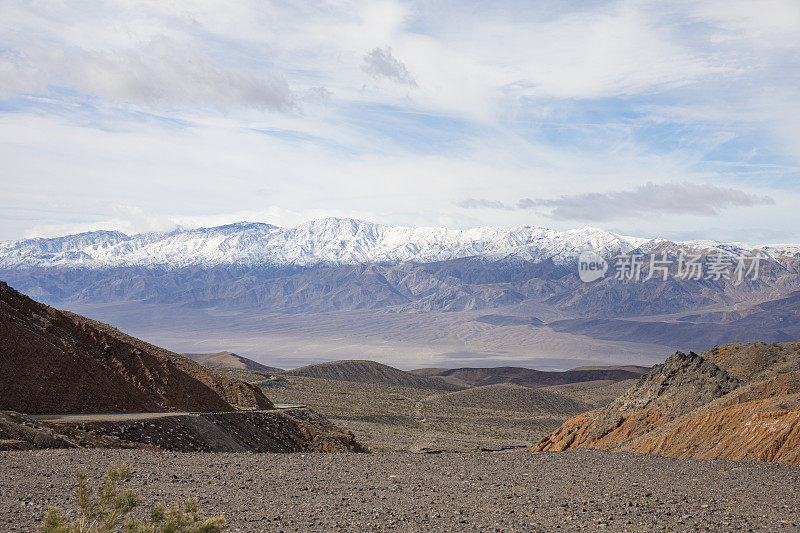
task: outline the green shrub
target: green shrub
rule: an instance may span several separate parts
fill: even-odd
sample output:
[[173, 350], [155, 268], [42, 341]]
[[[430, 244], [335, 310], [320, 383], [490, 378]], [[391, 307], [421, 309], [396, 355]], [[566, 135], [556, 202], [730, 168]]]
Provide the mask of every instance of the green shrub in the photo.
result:
[[210, 533], [222, 531], [224, 527], [224, 517], [205, 518], [198, 506], [196, 499], [189, 498], [184, 502], [175, 502], [169, 509], [161, 502], [153, 508], [149, 521], [144, 522], [125, 518], [128, 513], [141, 504], [141, 498], [128, 489], [123, 489], [121, 485], [130, 479], [131, 473], [129, 465], [124, 464], [120, 466], [113, 465], [103, 477], [96, 494], [88, 485], [85, 472], [78, 472], [78, 484], [75, 492], [80, 513], [79, 517], [73, 520], [56, 507], [49, 510], [45, 517], [41, 531], [48, 533], [110, 533], [116, 531], [123, 531], [127, 533]]

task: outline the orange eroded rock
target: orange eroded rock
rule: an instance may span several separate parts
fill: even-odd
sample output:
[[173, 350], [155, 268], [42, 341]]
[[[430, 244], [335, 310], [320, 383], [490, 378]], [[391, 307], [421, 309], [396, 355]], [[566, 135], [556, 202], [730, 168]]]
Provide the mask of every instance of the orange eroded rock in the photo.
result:
[[659, 454], [679, 458], [716, 458], [771, 461], [794, 465], [800, 463], [800, 343], [737, 343], [716, 347], [700, 355], [677, 353], [652, 370], [622, 396], [607, 406], [569, 419], [557, 430], [546, 436], [534, 447], [534, 451], [554, 451], [578, 448], [590, 448]]

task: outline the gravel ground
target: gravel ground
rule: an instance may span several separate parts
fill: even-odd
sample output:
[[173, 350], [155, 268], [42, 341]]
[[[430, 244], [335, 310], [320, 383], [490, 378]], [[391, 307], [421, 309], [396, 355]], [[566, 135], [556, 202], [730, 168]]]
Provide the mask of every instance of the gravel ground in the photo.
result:
[[134, 472], [130, 485], [149, 503], [197, 496], [206, 514], [224, 514], [232, 531], [596, 531], [800, 531], [800, 468], [774, 464], [721, 461], [677, 460], [657, 456], [596, 451], [435, 454], [201, 454], [86, 449], [76, 451], [0, 452], [0, 531], [32, 531], [47, 508], [55, 504], [74, 512], [72, 493], [78, 469], [98, 479], [111, 463], [129, 462]]

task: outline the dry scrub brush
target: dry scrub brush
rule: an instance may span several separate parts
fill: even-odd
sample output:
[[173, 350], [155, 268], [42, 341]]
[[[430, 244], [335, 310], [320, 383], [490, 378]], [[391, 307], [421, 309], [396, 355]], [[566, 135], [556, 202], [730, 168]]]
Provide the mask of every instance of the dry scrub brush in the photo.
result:
[[149, 521], [141, 521], [125, 517], [142, 503], [141, 498], [129, 489], [123, 489], [122, 484], [131, 478], [131, 469], [126, 463], [120, 466], [113, 465], [103, 477], [96, 493], [88, 486], [86, 474], [82, 472], [77, 473], [78, 483], [75, 492], [80, 513], [79, 518], [73, 519], [56, 507], [50, 509], [46, 515], [41, 530], [47, 533], [111, 533], [117, 531], [123, 531], [127, 533], [210, 533], [222, 531], [224, 527], [224, 518], [220, 516], [211, 518], [204, 517], [195, 499], [187, 499], [182, 503], [177, 501], [168, 509], [162, 502], [153, 507]]

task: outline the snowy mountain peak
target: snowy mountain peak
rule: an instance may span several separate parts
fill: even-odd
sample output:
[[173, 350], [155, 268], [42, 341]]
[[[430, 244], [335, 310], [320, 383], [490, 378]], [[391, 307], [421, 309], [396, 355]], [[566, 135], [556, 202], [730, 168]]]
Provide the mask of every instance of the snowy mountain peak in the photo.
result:
[[[508, 257], [531, 261], [553, 260], [557, 265], [572, 261], [584, 250], [591, 249], [605, 256], [615, 255], [637, 249], [646, 250], [666, 241], [625, 236], [589, 226], [577, 230], [558, 231], [536, 226], [505, 228], [491, 226], [460, 230], [437, 227], [388, 226], [350, 218], [325, 218], [307, 222], [290, 229], [259, 222], [241, 222], [209, 228], [187, 229], [180, 228], [168, 233], [145, 233], [129, 236], [117, 231], [97, 231], [49, 239], [38, 238], [0, 243], [0, 268], [14, 269], [40, 267], [93, 268], [132, 266], [155, 266], [167, 268], [236, 264], [244, 266], [295, 265], [418, 262], [432, 262], [482, 255], [494, 259]], [[784, 249], [769, 248], [773, 255]], [[796, 247], [788, 248], [784, 252], [797, 252]]]

